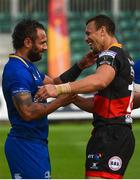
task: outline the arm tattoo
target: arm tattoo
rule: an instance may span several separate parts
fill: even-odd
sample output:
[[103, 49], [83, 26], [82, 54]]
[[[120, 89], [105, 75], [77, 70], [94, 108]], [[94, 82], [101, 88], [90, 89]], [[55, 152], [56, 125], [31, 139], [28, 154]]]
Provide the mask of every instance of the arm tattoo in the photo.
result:
[[15, 106], [19, 113], [23, 118], [23, 120], [26, 116], [26, 119], [36, 119], [36, 120], [40, 118], [45, 116], [45, 115], [49, 114], [55, 110], [59, 107], [59, 104], [55, 103], [36, 103], [32, 101], [32, 97], [31, 94], [26, 92], [27, 93], [19, 93], [14, 96], [13, 97], [13, 101]]
[[22, 117], [22, 115], [27, 115], [27, 114], [34, 119], [34, 118], [38, 118], [45, 115], [44, 112], [46, 108], [47, 104], [38, 103], [34, 103], [32, 100], [32, 98], [31, 94], [26, 92], [27, 93], [19, 93], [14, 96], [13, 97], [13, 101], [16, 108]]
[[14, 97], [13, 95], [13, 100], [16, 107], [25, 106], [30, 106], [32, 102], [32, 98], [30, 93], [20, 93], [16, 94]]

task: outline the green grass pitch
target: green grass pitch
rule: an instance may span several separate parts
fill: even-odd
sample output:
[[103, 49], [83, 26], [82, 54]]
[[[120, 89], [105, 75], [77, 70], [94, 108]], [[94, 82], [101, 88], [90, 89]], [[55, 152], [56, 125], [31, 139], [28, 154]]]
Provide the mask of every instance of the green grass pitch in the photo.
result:
[[[49, 135], [49, 147], [51, 159], [52, 169], [52, 178], [55, 179], [84, 179], [84, 170], [85, 154], [85, 150], [86, 144], [90, 135], [92, 128], [91, 122], [87, 121], [89, 122], [74, 123], [76, 122], [66, 123], [60, 123], [50, 124]], [[124, 178], [129, 179], [140, 179], [139, 168], [140, 170], [140, 160], [139, 156], [140, 152], [140, 124], [135, 122], [133, 126], [133, 130], [135, 135], [136, 141], [136, 145], [135, 152], [132, 159], [131, 160], [128, 167]], [[4, 143], [9, 130], [9, 125], [2, 125], [1, 123], [0, 128], [0, 179], [7, 179], [11, 178], [7, 163], [4, 154]]]

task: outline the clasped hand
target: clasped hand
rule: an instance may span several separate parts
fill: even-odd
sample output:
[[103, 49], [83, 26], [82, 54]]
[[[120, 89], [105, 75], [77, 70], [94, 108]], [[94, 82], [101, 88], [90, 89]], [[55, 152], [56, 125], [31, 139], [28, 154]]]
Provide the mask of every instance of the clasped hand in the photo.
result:
[[[35, 96], [35, 98], [38, 102], [39, 101], [43, 99], [46, 99], [50, 97], [57, 97], [57, 93], [55, 85], [51, 84], [47, 84], [49, 85], [39, 86], [39, 89]], [[77, 95], [75, 94], [62, 94], [64, 95], [59, 95], [58, 98], [61, 103], [62, 106], [65, 106], [75, 101]]]
[[50, 97], [57, 97], [57, 92], [56, 88], [54, 84], [47, 84], [49, 85], [39, 86], [39, 90], [37, 92], [35, 96], [35, 99], [39, 100], [44, 99], [46, 99]]

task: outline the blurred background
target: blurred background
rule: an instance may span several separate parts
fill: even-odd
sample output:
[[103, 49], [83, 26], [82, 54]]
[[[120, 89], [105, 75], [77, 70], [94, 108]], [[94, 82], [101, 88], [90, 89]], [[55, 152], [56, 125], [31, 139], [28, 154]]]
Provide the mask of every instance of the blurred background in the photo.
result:
[[[55, 77], [60, 74], [72, 65], [80, 60], [89, 50], [89, 48], [84, 40], [85, 34], [85, 24], [88, 19], [98, 14], [105, 14], [111, 17], [115, 22], [117, 30], [116, 35], [117, 39], [123, 44], [125, 49], [128, 50], [135, 62], [140, 59], [140, 0], [0, 0], [0, 178], [11, 178], [4, 154], [4, 142], [10, 128], [8, 121], [6, 106], [3, 97], [1, 86], [2, 74], [5, 63], [7, 62], [9, 53], [13, 53], [11, 34], [16, 24], [23, 18], [30, 18], [35, 19], [42, 23], [47, 28], [48, 42], [48, 52], [43, 57], [41, 61], [37, 63], [38, 68], [43, 72], [48, 74], [53, 77]], [[56, 179], [80, 179], [84, 178], [84, 170], [85, 150], [86, 144], [91, 132], [92, 128], [91, 124], [92, 120], [92, 115], [82, 111], [71, 104], [70, 106], [60, 108], [49, 116], [50, 124], [49, 144], [52, 164], [52, 177]], [[135, 118], [140, 118], [140, 110], [138, 109], [132, 112], [134, 119], [134, 124], [133, 128], [136, 139], [136, 147], [135, 152], [126, 173], [125, 178], [132, 179], [140, 179], [139, 171], [140, 133], [140, 127], [139, 120], [135, 122]], [[78, 79], [85, 77], [85, 76], [94, 72], [96, 67], [95, 66], [83, 71]], [[55, 120], [60, 120], [58, 124]]]
[[[48, 51], [43, 57], [41, 61], [37, 63], [39, 70], [50, 75], [50, 76], [55, 77], [60, 74], [67, 69], [73, 64], [79, 61], [89, 50], [89, 48], [85, 42], [84, 38], [85, 36], [85, 24], [88, 19], [98, 14], [105, 14], [111, 17], [115, 22], [117, 30], [116, 31], [116, 36], [120, 42], [124, 45], [124, 48], [128, 50], [135, 62], [140, 58], [140, 44], [139, 46], [140, 38], [140, 0], [72, 0], [6, 0], [0, 0], [0, 113], [1, 115], [0, 119], [7, 119], [5, 108], [5, 103], [3, 99], [1, 88], [1, 81], [3, 68], [8, 59], [8, 55], [13, 52], [12, 45], [12, 41], [11, 36], [13, 29], [17, 22], [24, 18], [30, 18], [35, 19], [42, 23], [46, 27], [47, 31], [48, 39]], [[78, 112], [82, 113], [82, 118], [91, 118], [93, 117], [89, 114], [81, 111], [73, 105], [67, 106], [69, 107], [59, 109], [59, 112], [69, 112], [73, 111], [73, 114], [68, 114], [68, 117], [72, 117], [71, 116], [79, 118]], [[79, 78], [82, 78], [89, 74], [93, 73], [96, 67], [95, 66], [83, 71]], [[53, 119], [55, 118], [60, 119], [66, 117], [64, 113], [60, 113], [55, 116], [55, 113], [49, 117]], [[139, 111], [135, 111], [133, 116], [139, 117]], [[77, 112], [74, 114], [75, 110]]]

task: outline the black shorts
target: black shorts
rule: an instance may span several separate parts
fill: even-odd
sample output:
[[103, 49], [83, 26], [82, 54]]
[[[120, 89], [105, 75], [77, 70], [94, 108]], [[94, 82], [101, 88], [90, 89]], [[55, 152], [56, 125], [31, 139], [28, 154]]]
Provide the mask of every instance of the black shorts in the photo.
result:
[[126, 125], [107, 125], [102, 127], [98, 127], [94, 129], [91, 137], [87, 145], [86, 154], [86, 177], [98, 177], [116, 179], [123, 178], [124, 173], [127, 167], [129, 161], [134, 151], [135, 143], [135, 139], [132, 131], [130, 127]]

